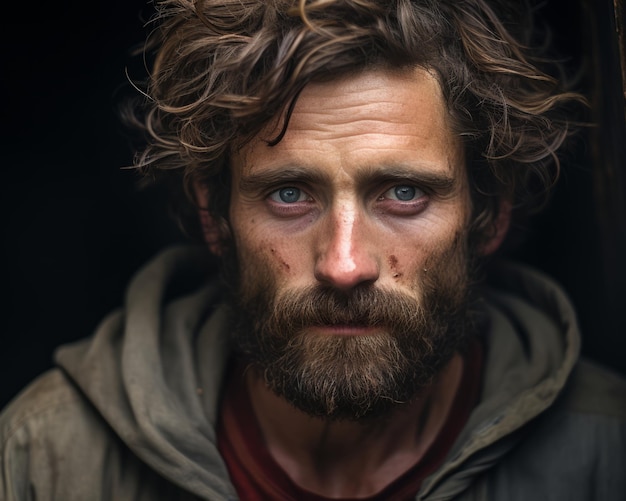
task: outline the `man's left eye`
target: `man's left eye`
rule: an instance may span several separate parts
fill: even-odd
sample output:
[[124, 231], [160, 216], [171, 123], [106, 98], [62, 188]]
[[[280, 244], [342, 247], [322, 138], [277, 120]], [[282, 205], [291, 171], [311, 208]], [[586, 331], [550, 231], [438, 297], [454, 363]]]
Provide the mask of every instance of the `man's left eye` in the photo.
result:
[[270, 194], [269, 197], [272, 201], [279, 203], [290, 204], [305, 201], [309, 198], [307, 194], [298, 188], [294, 187], [286, 187], [275, 191]]
[[408, 185], [396, 185], [385, 192], [381, 198], [402, 201], [404, 202], [413, 201], [422, 197], [426, 194], [423, 191], [414, 186]]

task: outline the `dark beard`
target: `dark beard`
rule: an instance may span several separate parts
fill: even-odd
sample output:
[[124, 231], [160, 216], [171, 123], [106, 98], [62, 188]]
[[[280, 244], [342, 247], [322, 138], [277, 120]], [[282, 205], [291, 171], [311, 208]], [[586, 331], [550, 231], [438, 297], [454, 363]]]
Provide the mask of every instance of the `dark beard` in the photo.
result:
[[[384, 290], [370, 284], [363, 284], [346, 293], [330, 287], [320, 285], [301, 290], [284, 290], [278, 298], [270, 270], [256, 268], [255, 273], [241, 278], [244, 284], [233, 298], [233, 305], [237, 321], [234, 334], [237, 347], [244, 358], [265, 380], [266, 384], [277, 394], [305, 413], [326, 419], [361, 421], [384, 416], [394, 407], [410, 402], [427, 386], [457, 351], [462, 348], [473, 332], [473, 315], [469, 307], [469, 261], [457, 238], [454, 246], [442, 255], [426, 274], [421, 285], [422, 297], [419, 301], [410, 296], [396, 291]], [[367, 326], [381, 328], [379, 333], [359, 336], [319, 335], [306, 332], [307, 327], [331, 325]]]

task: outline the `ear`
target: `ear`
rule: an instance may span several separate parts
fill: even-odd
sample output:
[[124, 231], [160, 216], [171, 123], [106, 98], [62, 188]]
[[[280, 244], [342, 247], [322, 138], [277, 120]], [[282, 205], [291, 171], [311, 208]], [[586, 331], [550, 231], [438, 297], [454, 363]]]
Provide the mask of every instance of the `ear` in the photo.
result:
[[198, 181], [195, 181], [193, 186], [198, 212], [203, 237], [210, 251], [214, 254], [218, 256], [222, 255], [224, 250], [223, 245], [224, 236], [222, 228], [220, 224], [210, 213], [208, 209], [209, 191], [207, 187]]
[[509, 229], [511, 217], [512, 205], [510, 201], [506, 199], [501, 199], [499, 206], [499, 211], [497, 216], [493, 223], [493, 231], [491, 235], [481, 248], [481, 255], [486, 256], [493, 254], [499, 249], [507, 234]]

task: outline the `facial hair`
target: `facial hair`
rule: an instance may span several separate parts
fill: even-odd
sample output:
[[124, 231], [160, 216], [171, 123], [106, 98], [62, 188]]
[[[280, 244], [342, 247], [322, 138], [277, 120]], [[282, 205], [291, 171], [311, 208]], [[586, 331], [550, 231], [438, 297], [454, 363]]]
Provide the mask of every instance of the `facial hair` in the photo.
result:
[[[237, 321], [234, 330], [234, 337], [239, 353], [264, 379], [270, 389], [310, 416], [333, 420], [363, 421], [384, 416], [393, 408], [410, 402], [431, 383], [436, 375], [473, 334], [474, 315], [469, 305], [471, 263], [467, 256], [465, 240], [458, 235], [453, 245], [439, 255], [421, 275], [415, 294], [394, 290], [385, 290], [373, 284], [361, 284], [346, 292], [329, 286], [317, 285], [303, 289], [278, 291], [269, 265], [259, 262], [240, 271], [238, 286], [232, 300]], [[311, 333], [311, 326], [373, 326], [375, 333], [363, 335], [327, 335]]]

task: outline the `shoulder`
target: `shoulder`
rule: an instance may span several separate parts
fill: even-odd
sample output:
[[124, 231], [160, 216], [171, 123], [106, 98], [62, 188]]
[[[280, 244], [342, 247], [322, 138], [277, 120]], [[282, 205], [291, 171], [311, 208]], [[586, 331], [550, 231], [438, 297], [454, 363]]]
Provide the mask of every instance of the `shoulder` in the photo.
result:
[[[547, 412], [543, 425], [545, 437], [553, 436], [561, 438], [563, 451], [575, 452], [581, 455], [581, 459], [598, 465], [604, 462], [604, 471], [608, 472], [616, 469], [626, 472], [626, 380], [619, 374], [594, 362], [582, 359], [575, 367], [561, 395], [555, 403], [552, 411]], [[626, 489], [626, 477], [623, 488]]]
[[[537, 441], [545, 440], [546, 444], [558, 444], [562, 454], [572, 453], [572, 457], [566, 462], [573, 462], [575, 457], [580, 461], [605, 461], [610, 458], [611, 463], [626, 468], [626, 380], [618, 374], [593, 362], [582, 360], [575, 367], [561, 395], [536, 423], [530, 428], [537, 437]], [[610, 471], [612, 466], [606, 465]]]
[[[53, 369], [37, 378], [9, 403], [0, 416], [0, 499], [14, 500], [36, 498], [42, 495], [47, 499], [80, 499], [81, 489], [87, 489], [85, 477], [97, 482], [102, 476], [103, 458], [119, 449], [112, 433], [87, 401], [82, 398], [80, 393], [59, 369]], [[77, 489], [74, 478], [82, 478], [85, 485]]]
[[4, 449], [24, 435], [34, 432], [38, 435], [46, 429], [54, 430], [55, 427], [61, 425], [66, 429], [68, 424], [67, 419], [69, 415], [75, 414], [79, 408], [82, 414], [88, 412], [78, 391], [59, 369], [53, 369], [38, 377], [32, 382], [5, 407], [0, 415], [0, 445]]
[[490, 489], [494, 499], [516, 499], [519, 492], [524, 492], [524, 499], [545, 499], [548, 492], [552, 499], [562, 499], [586, 501], [590, 499], [622, 501], [626, 499], [626, 421], [626, 383], [622, 377], [593, 363], [582, 361], [575, 368], [563, 393], [549, 409], [527, 425], [519, 436], [516, 446], [505, 457], [489, 478]]
[[618, 420], [626, 423], [626, 378], [621, 375], [594, 362], [584, 359], [576, 365], [563, 396], [563, 406], [571, 412], [596, 415]]
[[0, 414], [0, 499], [8, 501], [27, 499], [44, 499], [70, 501], [89, 499], [95, 501], [111, 499], [143, 501], [195, 499], [192, 495], [161, 476], [140, 460], [128, 449], [89, 402], [60, 369], [54, 369], [38, 377], [18, 395]]
[[[82, 396], [80, 392], [59, 369], [52, 369], [36, 379], [11, 401], [0, 415], [0, 445], [2, 452], [2, 461], [10, 461], [12, 470], [23, 470], [28, 465], [31, 470], [34, 462], [42, 461], [51, 464], [60, 460], [68, 460], [67, 452], [71, 450], [74, 457], [87, 439], [91, 445], [89, 454], [95, 453], [94, 446], [99, 442], [110, 443], [112, 433], [95, 410]], [[78, 462], [89, 462], [86, 450]]]

